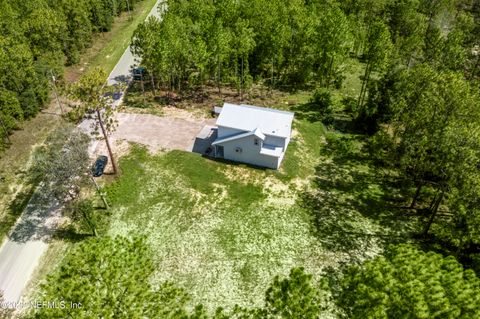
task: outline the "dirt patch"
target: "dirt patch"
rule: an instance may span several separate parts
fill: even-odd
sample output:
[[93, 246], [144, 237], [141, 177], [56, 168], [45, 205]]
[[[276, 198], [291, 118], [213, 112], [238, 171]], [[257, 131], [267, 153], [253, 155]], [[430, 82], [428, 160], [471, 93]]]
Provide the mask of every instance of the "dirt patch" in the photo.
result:
[[[156, 90], [156, 95], [153, 94], [148, 82], [146, 83], [145, 96], [145, 101], [140, 86], [138, 83], [133, 83], [128, 90], [125, 104], [127, 112], [159, 114], [159, 113], [174, 117], [185, 118], [208, 118], [213, 107], [216, 106], [221, 106], [226, 102], [237, 104], [249, 104], [264, 107], [272, 107], [285, 110], [290, 110], [291, 105], [296, 105], [304, 103], [309, 100], [310, 94], [306, 92], [298, 92], [294, 94], [277, 90], [272, 90], [262, 85], [255, 84], [242, 98], [234, 87], [223, 87], [220, 93], [215, 86], [204, 86], [202, 90], [184, 91], [179, 94], [174, 93], [164, 90]], [[134, 107], [139, 104], [143, 107]]]
[[179, 118], [177, 119], [194, 120], [204, 119], [207, 120], [211, 118], [206, 117], [207, 113], [204, 110], [196, 108], [188, 109], [181, 109], [176, 107], [168, 106], [162, 108], [163, 112], [166, 117]]

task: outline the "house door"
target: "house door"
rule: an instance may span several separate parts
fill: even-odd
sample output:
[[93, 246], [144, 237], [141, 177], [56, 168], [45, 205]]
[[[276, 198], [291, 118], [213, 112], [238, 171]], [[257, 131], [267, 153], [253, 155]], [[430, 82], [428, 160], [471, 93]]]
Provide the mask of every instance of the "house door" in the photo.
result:
[[216, 155], [214, 155], [218, 158], [224, 158], [224, 147], [222, 146], [216, 145]]

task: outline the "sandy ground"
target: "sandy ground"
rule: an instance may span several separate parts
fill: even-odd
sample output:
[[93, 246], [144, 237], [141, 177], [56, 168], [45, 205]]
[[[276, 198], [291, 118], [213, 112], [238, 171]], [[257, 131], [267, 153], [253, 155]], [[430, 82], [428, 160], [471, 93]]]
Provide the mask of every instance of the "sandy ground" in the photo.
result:
[[190, 151], [196, 136], [202, 129], [206, 125], [213, 125], [216, 119], [199, 120], [191, 119], [191, 120], [168, 117], [161, 117], [145, 114], [129, 114], [121, 113], [117, 115], [118, 123], [118, 128], [112, 137], [116, 139], [121, 139], [146, 145], [153, 152], [163, 149], [177, 149]]

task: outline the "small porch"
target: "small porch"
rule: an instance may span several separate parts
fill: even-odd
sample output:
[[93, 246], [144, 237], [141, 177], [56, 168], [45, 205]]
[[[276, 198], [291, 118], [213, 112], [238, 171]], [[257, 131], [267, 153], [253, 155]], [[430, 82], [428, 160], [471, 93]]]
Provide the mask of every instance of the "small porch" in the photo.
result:
[[[212, 144], [217, 138], [218, 132], [218, 128], [210, 125], [205, 125], [202, 129], [197, 135], [193, 144], [192, 148], [192, 152], [198, 153], [205, 156], [216, 157], [218, 151], [216, 146], [212, 146]], [[222, 148], [222, 158], [223, 156], [223, 146]]]

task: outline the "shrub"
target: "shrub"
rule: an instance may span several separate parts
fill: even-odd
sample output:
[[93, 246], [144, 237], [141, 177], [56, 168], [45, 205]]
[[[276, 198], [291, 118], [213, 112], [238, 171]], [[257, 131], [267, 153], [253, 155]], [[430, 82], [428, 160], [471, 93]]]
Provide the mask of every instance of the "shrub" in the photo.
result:
[[333, 110], [334, 110], [332, 97], [330, 91], [324, 88], [320, 88], [315, 91], [312, 96], [309, 103], [312, 111], [318, 112], [323, 122], [327, 124], [331, 123], [333, 120]]

